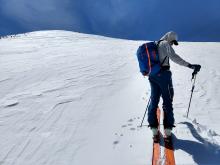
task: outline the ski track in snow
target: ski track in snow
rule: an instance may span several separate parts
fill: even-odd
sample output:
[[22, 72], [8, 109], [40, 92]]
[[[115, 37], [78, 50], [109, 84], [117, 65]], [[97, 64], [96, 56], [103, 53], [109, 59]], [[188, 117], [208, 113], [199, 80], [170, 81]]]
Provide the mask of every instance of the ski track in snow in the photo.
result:
[[[42, 31], [18, 35], [14, 38], [0, 39], [0, 76], [0, 157], [0, 165], [7, 165], [52, 165], [67, 165], [71, 164], [78, 165], [84, 165], [88, 164], [95, 165], [121, 165], [128, 164], [132, 165], [151, 164], [152, 144], [151, 131], [147, 128], [146, 118], [143, 128], [139, 127], [150, 95], [150, 91], [147, 79], [142, 78], [138, 70], [135, 52], [141, 41], [130, 41], [63, 31]], [[219, 100], [220, 68], [218, 64], [220, 43], [181, 43], [179, 47], [174, 48], [182, 57], [192, 63], [199, 63], [203, 66], [197, 77], [196, 85], [188, 120], [184, 116], [187, 109], [191, 86], [191, 70], [172, 63], [173, 81], [175, 91], [174, 106], [174, 111], [176, 119], [175, 140], [175, 155], [177, 164], [202, 164], [207, 163], [218, 164], [220, 160], [220, 135], [219, 118], [220, 112]]]

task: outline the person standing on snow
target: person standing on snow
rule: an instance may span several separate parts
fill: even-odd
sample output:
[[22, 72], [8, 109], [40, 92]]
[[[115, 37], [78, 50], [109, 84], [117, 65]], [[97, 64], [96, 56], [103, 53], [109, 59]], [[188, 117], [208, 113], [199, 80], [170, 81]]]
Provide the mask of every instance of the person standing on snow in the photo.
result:
[[188, 67], [194, 70], [193, 74], [198, 74], [196, 73], [200, 71], [201, 66], [197, 64], [191, 64], [182, 59], [179, 55], [177, 55], [172, 47], [174, 45], [178, 45], [178, 41], [177, 34], [172, 31], [167, 33], [158, 41], [157, 46], [158, 44], [159, 59], [162, 66], [161, 67], [161, 72], [158, 74], [149, 76], [149, 80], [151, 88], [151, 100], [150, 104], [148, 108], [148, 120], [149, 126], [151, 129], [153, 133], [153, 138], [157, 138], [158, 136], [158, 122], [156, 113], [160, 98], [162, 95], [163, 103], [164, 118], [163, 125], [164, 123], [165, 133], [166, 137], [170, 137], [171, 135], [172, 128], [175, 127], [174, 122], [173, 105], [172, 105], [174, 93], [172, 82], [172, 74], [170, 70], [170, 68], [169, 59], [178, 64], [183, 66]]

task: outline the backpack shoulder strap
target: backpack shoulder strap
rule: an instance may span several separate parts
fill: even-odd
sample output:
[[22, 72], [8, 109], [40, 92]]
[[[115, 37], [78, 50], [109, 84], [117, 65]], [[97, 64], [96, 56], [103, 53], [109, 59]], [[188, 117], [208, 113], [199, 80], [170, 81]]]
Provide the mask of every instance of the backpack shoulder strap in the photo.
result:
[[159, 42], [158, 40], [156, 44], [157, 46], [158, 47], [161, 41], [163, 41], [163, 40], [159, 40]]
[[167, 55], [162, 62], [161, 65], [162, 66], [167, 58]]
[[[166, 56], [160, 65], [162, 66], [167, 58], [168, 58], [170, 57]], [[157, 41], [157, 45], [156, 43], [158, 49], [160, 42], [164, 41], [162, 40]]]

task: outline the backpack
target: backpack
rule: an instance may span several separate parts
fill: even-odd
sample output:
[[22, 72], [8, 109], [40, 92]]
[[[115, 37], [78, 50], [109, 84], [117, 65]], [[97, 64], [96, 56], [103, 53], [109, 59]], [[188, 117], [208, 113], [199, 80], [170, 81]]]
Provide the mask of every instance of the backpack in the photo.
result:
[[[161, 65], [159, 58], [158, 46], [156, 42], [147, 42], [149, 43], [145, 43], [140, 46], [139, 47], [137, 51], [137, 56], [139, 64], [140, 71], [144, 76], [146, 75], [151, 76], [149, 75], [154, 75], [158, 74], [161, 70]], [[163, 62], [164, 62], [166, 58], [165, 58]]]

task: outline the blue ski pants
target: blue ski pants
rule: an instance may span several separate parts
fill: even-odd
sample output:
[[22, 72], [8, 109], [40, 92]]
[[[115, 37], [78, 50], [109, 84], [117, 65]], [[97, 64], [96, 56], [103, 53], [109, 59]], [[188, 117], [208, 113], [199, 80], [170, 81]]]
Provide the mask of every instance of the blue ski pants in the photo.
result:
[[172, 105], [174, 93], [172, 82], [172, 74], [170, 70], [164, 70], [166, 71], [162, 71], [158, 74], [149, 76], [149, 80], [151, 88], [151, 95], [150, 99], [151, 99], [148, 109], [148, 122], [150, 127], [158, 127], [158, 123], [156, 113], [160, 99], [160, 96], [162, 96], [163, 102], [162, 106], [164, 113], [164, 121], [163, 119], [164, 128], [170, 128], [174, 127], [174, 122], [173, 105]]

